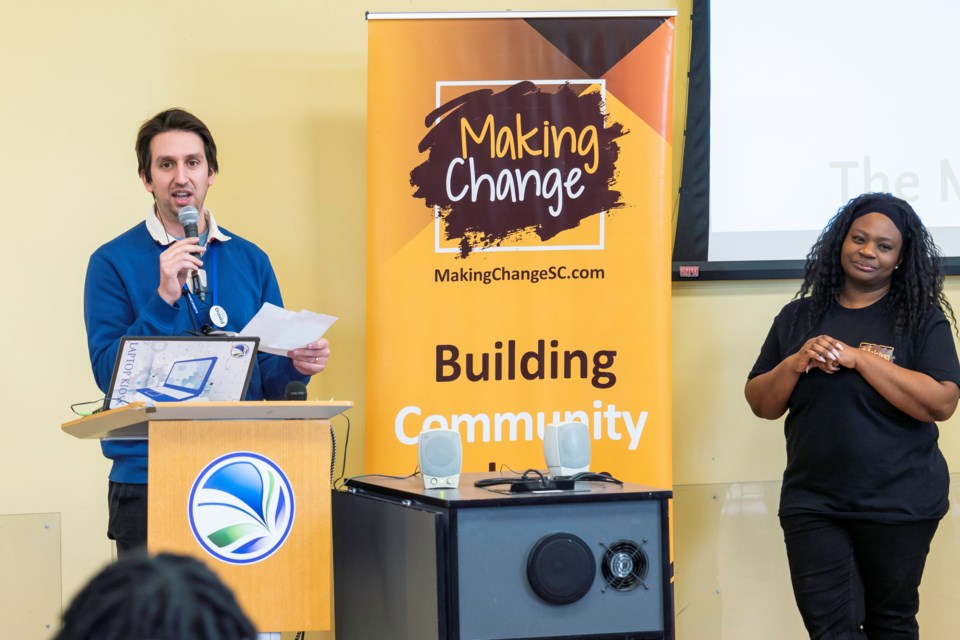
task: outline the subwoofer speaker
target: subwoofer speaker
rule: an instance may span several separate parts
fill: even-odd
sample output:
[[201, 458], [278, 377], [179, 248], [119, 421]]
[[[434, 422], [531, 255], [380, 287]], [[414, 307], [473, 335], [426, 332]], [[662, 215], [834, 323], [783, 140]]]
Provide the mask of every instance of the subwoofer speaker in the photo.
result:
[[545, 427], [543, 444], [544, 448], [544, 455], [549, 474], [554, 477], [563, 477], [573, 475], [577, 473], [589, 471], [591, 454], [589, 429], [587, 425], [582, 423], [570, 422], [571, 423], [550, 424]]
[[459, 432], [448, 430], [437, 429], [420, 432], [418, 446], [419, 463], [425, 489], [457, 488], [459, 484], [462, 462], [462, 446]]
[[595, 579], [596, 563], [591, 548], [578, 536], [561, 532], [547, 535], [537, 541], [527, 558], [527, 576], [530, 586], [541, 599], [552, 604], [563, 605], [575, 602], [584, 596], [589, 590]]

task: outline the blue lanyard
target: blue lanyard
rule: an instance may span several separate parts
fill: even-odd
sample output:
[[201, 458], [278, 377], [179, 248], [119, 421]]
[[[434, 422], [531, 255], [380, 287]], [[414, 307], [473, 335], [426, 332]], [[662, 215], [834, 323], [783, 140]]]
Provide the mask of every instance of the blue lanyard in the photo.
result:
[[[206, 250], [204, 257], [208, 259], [210, 267], [207, 280], [208, 287], [212, 300], [212, 306], [218, 305], [218, 293], [216, 285], [217, 279], [217, 253], [214, 249], [216, 243], [212, 243], [208, 241]], [[196, 331], [202, 332], [205, 325], [209, 327], [210, 321], [205, 322], [201, 316], [194, 293], [192, 293], [186, 283], [183, 285], [183, 294], [186, 298], [192, 314]]]
[[198, 333], [202, 332], [204, 324], [201, 317], [195, 300], [193, 295], [186, 284], [184, 284], [182, 292], [187, 301], [192, 312], [192, 317], [195, 331]]

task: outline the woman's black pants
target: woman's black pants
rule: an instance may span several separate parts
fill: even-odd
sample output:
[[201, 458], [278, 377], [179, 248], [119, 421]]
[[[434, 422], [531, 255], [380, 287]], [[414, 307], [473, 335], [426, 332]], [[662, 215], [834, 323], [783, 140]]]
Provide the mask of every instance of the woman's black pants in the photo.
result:
[[919, 639], [919, 630], [916, 617], [919, 607], [918, 591], [931, 540], [939, 524], [938, 520], [898, 523], [885, 523], [803, 514], [781, 517], [795, 598], [810, 638], [816, 640], [845, 640], [849, 639], [892, 640]]

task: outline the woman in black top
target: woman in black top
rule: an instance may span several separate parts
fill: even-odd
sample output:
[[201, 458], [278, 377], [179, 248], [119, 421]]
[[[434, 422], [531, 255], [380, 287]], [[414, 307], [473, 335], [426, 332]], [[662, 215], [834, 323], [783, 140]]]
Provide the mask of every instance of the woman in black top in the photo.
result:
[[785, 418], [787, 458], [779, 511], [797, 604], [811, 638], [858, 638], [881, 639], [920, 638], [916, 616], [919, 606], [918, 590], [931, 539], [947, 510], [948, 468], [938, 446], [938, 422], [952, 416], [960, 398], [960, 370], [948, 315], [956, 326], [951, 306], [943, 294], [943, 274], [938, 250], [916, 213], [906, 202], [889, 194], [866, 194], [850, 200], [827, 225], [808, 255], [804, 279], [797, 297], [778, 314], [746, 383], [745, 395], [755, 415], [768, 419]]

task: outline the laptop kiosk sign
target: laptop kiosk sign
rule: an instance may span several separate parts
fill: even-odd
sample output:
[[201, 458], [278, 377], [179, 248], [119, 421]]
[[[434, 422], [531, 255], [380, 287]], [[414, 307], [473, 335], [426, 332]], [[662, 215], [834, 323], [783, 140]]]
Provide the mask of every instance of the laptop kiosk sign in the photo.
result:
[[244, 399], [251, 376], [259, 342], [258, 337], [222, 336], [185, 337], [123, 337], [121, 342], [104, 408], [111, 409], [135, 402], [239, 401]]

